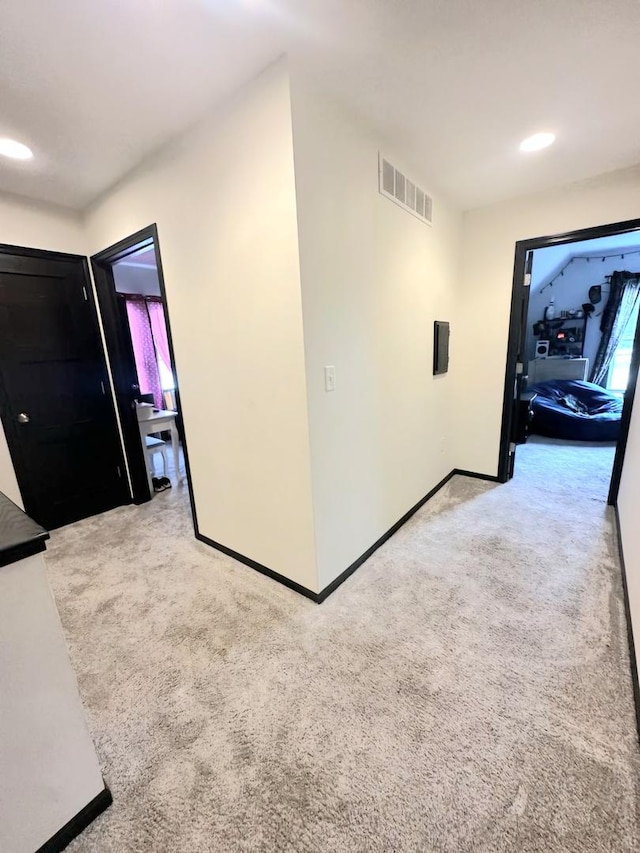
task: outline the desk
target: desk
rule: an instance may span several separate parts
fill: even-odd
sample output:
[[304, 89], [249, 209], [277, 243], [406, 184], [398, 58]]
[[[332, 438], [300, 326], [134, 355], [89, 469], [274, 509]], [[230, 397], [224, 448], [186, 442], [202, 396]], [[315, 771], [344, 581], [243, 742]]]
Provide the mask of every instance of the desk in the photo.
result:
[[[151, 416], [141, 419], [138, 411], [138, 420], [142, 445], [145, 455], [145, 465], [147, 460], [145, 441], [145, 436], [167, 430], [171, 431], [171, 441], [175, 471], [178, 482], [182, 481], [179, 464], [179, 436], [176, 423], [177, 412], [165, 410], [154, 411]], [[151, 475], [147, 467], [147, 473], [150, 491], [152, 496], [154, 492], [151, 480]]]

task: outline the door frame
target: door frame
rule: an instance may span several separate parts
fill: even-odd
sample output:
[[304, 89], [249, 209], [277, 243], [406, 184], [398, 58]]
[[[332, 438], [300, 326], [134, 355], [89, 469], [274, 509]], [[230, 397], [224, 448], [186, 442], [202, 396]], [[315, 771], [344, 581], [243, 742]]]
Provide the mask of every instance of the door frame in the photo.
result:
[[[0, 255], [35, 259], [45, 261], [77, 261], [82, 269], [85, 294], [91, 311], [100, 354], [102, 358], [104, 388], [109, 388], [108, 366], [100, 332], [99, 313], [92, 287], [88, 261], [86, 256], [76, 254], [0, 243]], [[21, 496], [25, 505], [32, 505], [36, 503], [28, 481], [28, 471], [20, 445], [20, 438], [14, 421], [11, 415], [9, 401], [3, 381], [0, 374], [0, 425], [3, 425], [10, 458], [14, 469], [16, 479]], [[124, 453], [118, 432], [118, 421], [116, 408], [112, 394], [105, 395], [108, 400], [116, 431], [119, 456], [123, 471], [121, 505], [131, 504], [131, 497], [124, 472], [126, 468]]]
[[[178, 411], [182, 417], [182, 409], [167, 297], [162, 264], [157, 225], [153, 223], [94, 255], [90, 258], [103, 326], [107, 352], [112, 372], [115, 394], [131, 481], [134, 504], [149, 502], [152, 496], [149, 490], [145, 454], [142, 447], [136, 411], [130, 404], [129, 376], [125, 375], [123, 359], [130, 344], [124, 337], [117, 304], [116, 287], [112, 266], [116, 262], [147, 245], [154, 247], [160, 291], [165, 313], [169, 351], [174, 369], [175, 392]], [[192, 514], [195, 524], [195, 507], [193, 498], [191, 475], [184, 423], [182, 420], [182, 443], [189, 496]]]
[[[521, 332], [521, 319], [519, 311], [524, 285], [527, 252], [542, 248], [621, 234], [640, 230], [640, 218], [577, 230], [518, 241], [515, 245], [514, 265], [503, 400], [503, 406], [498, 465], [498, 479], [502, 484], [509, 479], [510, 463], [510, 447], [514, 421], [513, 392], [517, 371], [518, 344]], [[610, 505], [616, 505], [640, 365], [640, 320], [635, 335], [628, 383], [624, 398], [620, 434], [617, 444], [607, 502]]]

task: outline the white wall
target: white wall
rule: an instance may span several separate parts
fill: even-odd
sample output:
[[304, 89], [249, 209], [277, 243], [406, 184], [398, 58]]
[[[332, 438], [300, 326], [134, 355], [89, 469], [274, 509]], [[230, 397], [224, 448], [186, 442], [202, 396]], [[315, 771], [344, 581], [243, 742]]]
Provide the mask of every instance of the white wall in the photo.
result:
[[80, 216], [66, 209], [32, 202], [7, 195], [0, 195], [0, 243], [33, 248], [85, 255], [85, 236]]
[[92, 254], [152, 223], [157, 225], [193, 481], [198, 520], [201, 533], [315, 591], [317, 587], [312, 511], [290, 98], [287, 66], [281, 61], [267, 70], [220, 111], [133, 174], [89, 211], [86, 220]]
[[[437, 197], [432, 229], [378, 193], [378, 148], [429, 191], [430, 183], [416, 174], [363, 123], [294, 74], [292, 80], [294, 135], [315, 526], [321, 589], [350, 565], [450, 471], [455, 464], [451, 436], [450, 405], [459, 338], [454, 324], [450, 374], [433, 377], [433, 320], [451, 320], [459, 251], [459, 218]], [[324, 365], [336, 366], [337, 388], [331, 393], [324, 390]]]
[[640, 501], [640, 391], [635, 398], [618, 498], [618, 506], [622, 543], [625, 561], [629, 598], [636, 655], [640, 656], [640, 527], [638, 520]]
[[[0, 196], [0, 243], [26, 247], [73, 253], [84, 254], [84, 234], [81, 222], [78, 216], [63, 209], [32, 203], [9, 196]], [[22, 502], [4, 432], [0, 425], [0, 490], [21, 507]]]
[[467, 212], [463, 219], [463, 265], [456, 322], [456, 430], [456, 467], [493, 475], [497, 472], [498, 455], [515, 245], [515, 241], [610, 223], [640, 218], [640, 166], [557, 189]]
[[39, 554], [3, 567], [0, 573], [0, 695], [2, 699], [2, 721], [0, 735], [0, 849], [9, 853], [29, 853], [40, 848], [104, 789], [100, 767], [87, 726], [75, 676], [70, 663], [62, 628], [48, 583], [43, 555]]

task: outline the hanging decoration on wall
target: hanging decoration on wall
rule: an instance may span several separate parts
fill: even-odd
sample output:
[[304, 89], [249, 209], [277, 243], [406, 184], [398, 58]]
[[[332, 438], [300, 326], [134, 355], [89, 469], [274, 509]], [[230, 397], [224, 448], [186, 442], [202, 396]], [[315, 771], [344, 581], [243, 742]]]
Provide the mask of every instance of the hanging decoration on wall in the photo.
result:
[[[565, 270], [572, 264], [577, 261], [586, 261], [587, 264], [598, 261], [604, 262], [609, 258], [619, 257], [623, 261], [627, 256], [636, 255], [640, 255], [640, 250], [633, 250], [631, 251], [610, 253], [603, 256], [572, 256], [562, 268], [558, 272], [555, 276], [540, 289], [540, 293], [544, 292], [548, 287], [552, 287], [555, 282], [564, 275]], [[605, 276], [608, 281], [611, 276]]]
[[601, 285], [594, 285], [589, 288], [588, 295], [591, 305], [594, 306], [600, 302], [602, 297], [602, 290]]

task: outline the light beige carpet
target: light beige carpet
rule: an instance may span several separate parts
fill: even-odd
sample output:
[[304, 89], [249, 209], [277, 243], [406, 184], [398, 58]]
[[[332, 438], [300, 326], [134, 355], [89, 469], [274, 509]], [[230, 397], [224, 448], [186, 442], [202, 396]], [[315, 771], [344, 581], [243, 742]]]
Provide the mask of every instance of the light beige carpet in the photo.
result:
[[121, 508], [54, 533], [48, 553], [48, 568], [95, 741], [115, 802], [69, 849], [91, 853], [233, 851], [501, 853], [638, 851], [640, 844], [637, 819], [639, 762], [621, 591], [611, 514], [604, 505], [613, 449], [534, 441], [519, 451], [516, 479], [503, 487], [457, 476], [321, 607], [193, 540], [184, 491], [176, 488], [143, 507]]

